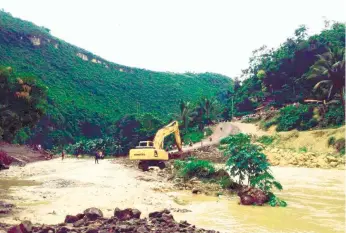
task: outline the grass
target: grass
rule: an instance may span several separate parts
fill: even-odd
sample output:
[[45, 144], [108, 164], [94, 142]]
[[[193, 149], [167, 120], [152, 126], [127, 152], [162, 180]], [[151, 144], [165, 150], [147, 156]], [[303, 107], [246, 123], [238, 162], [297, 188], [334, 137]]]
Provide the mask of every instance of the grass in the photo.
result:
[[268, 146], [269, 145], [270, 145], [274, 142], [275, 138], [274, 136], [269, 136], [265, 135], [260, 137], [256, 140], [259, 142], [263, 144]]

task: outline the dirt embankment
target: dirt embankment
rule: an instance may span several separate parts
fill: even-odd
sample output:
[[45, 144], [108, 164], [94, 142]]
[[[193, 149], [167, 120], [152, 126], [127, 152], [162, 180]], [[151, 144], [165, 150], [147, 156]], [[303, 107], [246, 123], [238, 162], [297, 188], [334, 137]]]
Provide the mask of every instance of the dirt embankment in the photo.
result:
[[253, 135], [257, 138], [265, 135], [273, 137], [274, 140], [272, 144], [268, 145], [261, 145], [264, 147], [264, 151], [273, 166], [293, 166], [313, 168], [330, 168], [345, 169], [345, 156], [337, 152], [333, 147], [328, 145], [328, 141], [332, 136], [336, 139], [344, 138], [345, 126], [334, 129], [329, 129], [305, 131], [300, 131], [294, 130], [287, 132], [276, 132], [273, 127], [266, 131], [261, 130], [254, 124], [237, 122], [232, 124], [237, 127], [240, 132]]
[[11, 144], [3, 142], [0, 142], [0, 151], [2, 151], [6, 153], [12, 160], [12, 164], [19, 165], [24, 165], [28, 163], [33, 162], [45, 160], [51, 159], [51, 155], [47, 152], [43, 150], [39, 151], [29, 147], [30, 146], [23, 145], [19, 145]]

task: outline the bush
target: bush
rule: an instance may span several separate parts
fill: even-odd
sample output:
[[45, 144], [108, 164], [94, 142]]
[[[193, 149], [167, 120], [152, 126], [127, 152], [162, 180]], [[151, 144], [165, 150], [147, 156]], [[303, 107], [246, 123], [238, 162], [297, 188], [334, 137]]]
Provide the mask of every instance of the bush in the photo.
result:
[[276, 116], [266, 121], [262, 121], [260, 125], [260, 128], [264, 130], [266, 130], [268, 129], [272, 126], [278, 124], [278, 117]]
[[334, 146], [334, 145], [336, 141], [335, 137], [333, 136], [332, 136], [328, 138], [328, 148], [330, 146]]
[[299, 150], [300, 151], [298, 152], [305, 153], [309, 150], [305, 147], [300, 147]]
[[278, 119], [278, 124], [277, 131], [288, 131], [294, 129], [302, 130], [306, 130], [311, 128], [317, 125], [317, 121], [313, 118], [313, 108], [314, 107], [305, 105], [295, 106], [290, 105], [280, 109], [280, 115]]
[[234, 135], [224, 138], [220, 141], [220, 144], [230, 144], [231, 146], [240, 147], [245, 144], [246, 144], [250, 143], [251, 139], [250, 136], [242, 133], [241, 133]]
[[67, 153], [74, 154], [87, 154], [92, 155], [96, 153], [96, 151], [101, 150], [103, 151], [105, 155], [114, 155], [123, 152], [123, 150], [119, 143], [113, 140], [115, 139], [112, 138], [106, 138], [102, 139], [82, 140], [80, 142], [70, 145], [68, 145], [65, 149]]
[[259, 142], [265, 145], [269, 145], [273, 143], [275, 139], [273, 136], [267, 136], [265, 135], [260, 137], [256, 140]]
[[336, 140], [334, 146], [335, 149], [340, 153], [344, 153], [345, 147], [345, 139], [343, 138], [339, 138], [341, 139]]
[[194, 157], [190, 157], [187, 161], [177, 160], [174, 163], [175, 168], [176, 168], [181, 176], [186, 179], [194, 177], [201, 178], [208, 178], [212, 176], [215, 172], [215, 168], [213, 164], [209, 161], [202, 160], [198, 160]]
[[204, 137], [204, 133], [203, 132], [198, 130], [199, 129], [189, 129], [183, 136], [183, 140], [186, 144], [190, 142], [191, 141], [193, 142], [191, 143], [196, 143], [201, 141]]
[[321, 125], [322, 127], [333, 126], [340, 126], [344, 124], [345, 122], [345, 113], [343, 107], [339, 105], [333, 105], [329, 106], [322, 120]]

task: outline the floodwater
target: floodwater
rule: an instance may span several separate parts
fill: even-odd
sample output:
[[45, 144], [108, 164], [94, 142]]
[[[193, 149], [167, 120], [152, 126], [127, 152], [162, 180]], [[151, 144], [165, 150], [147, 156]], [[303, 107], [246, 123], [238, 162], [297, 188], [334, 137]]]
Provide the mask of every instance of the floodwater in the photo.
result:
[[201, 195], [195, 196], [188, 193], [180, 193], [178, 197], [186, 203], [184, 207], [193, 211], [189, 213], [179, 214], [176, 218], [186, 220], [197, 225], [222, 231], [223, 232], [321, 232], [344, 232], [345, 228], [345, 195], [344, 191], [345, 183], [345, 172], [340, 170], [330, 170], [290, 167], [273, 167], [274, 176], [283, 184], [284, 191], [276, 192], [278, 196], [289, 203], [287, 207], [253, 206], [244, 206], [238, 205], [238, 197], [231, 198], [231, 200], [222, 197], [220, 198]]
[[[95, 165], [92, 160], [78, 160], [69, 159], [65, 161], [55, 160], [30, 164], [23, 168], [12, 167], [5, 173], [0, 173], [0, 198], [23, 208], [20, 212], [8, 217], [2, 217], [1, 221], [14, 223], [14, 216], [22, 220], [27, 219], [33, 222], [51, 224], [63, 222], [66, 214], [75, 214], [93, 206], [100, 208], [106, 217], [110, 217], [115, 207], [124, 208], [137, 208], [142, 211], [144, 218], [150, 212], [166, 208], [174, 208], [187, 209], [192, 212], [182, 213], [172, 212], [176, 220], [185, 220], [199, 227], [218, 230], [222, 232], [311, 232], [344, 232], [345, 224], [345, 196], [344, 192], [345, 180], [345, 172], [340, 170], [330, 170], [290, 167], [276, 167], [272, 168], [275, 178], [280, 181], [284, 188], [282, 192], [277, 191], [278, 196], [289, 203], [287, 207], [270, 207], [242, 206], [238, 205], [239, 198], [214, 197], [201, 195], [194, 195], [189, 192], [168, 192], [163, 189], [168, 184], [157, 178], [157, 174], [149, 173], [144, 173], [132, 168], [127, 168], [120, 164], [113, 164], [108, 161], [100, 161], [100, 165]], [[4, 189], [8, 194], [11, 198], [3, 198]], [[29, 172], [31, 181], [23, 180]], [[12, 175], [11, 180], [3, 175]], [[160, 191], [153, 191], [160, 186]], [[176, 203], [177, 198], [182, 201]]]

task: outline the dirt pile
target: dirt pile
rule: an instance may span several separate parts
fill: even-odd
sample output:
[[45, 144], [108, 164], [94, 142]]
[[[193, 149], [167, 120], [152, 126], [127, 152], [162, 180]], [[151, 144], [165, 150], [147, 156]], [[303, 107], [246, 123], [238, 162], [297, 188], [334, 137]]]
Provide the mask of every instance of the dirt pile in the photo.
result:
[[264, 152], [267, 156], [271, 164], [275, 166], [285, 166], [289, 165], [293, 166], [313, 168], [330, 168], [345, 169], [345, 157], [331, 154], [326, 154], [311, 152], [294, 152], [294, 151], [276, 148], [267, 148]]
[[18, 225], [12, 226], [0, 224], [0, 231], [5, 230], [9, 233], [68, 233], [68, 232], [75, 233], [83, 232], [87, 233], [132, 232], [145, 233], [154, 232], [158, 233], [171, 232], [208, 232], [213, 233], [218, 231], [198, 229], [193, 225], [190, 224], [185, 221], [176, 222], [168, 209], [161, 211], [153, 212], [149, 214], [149, 218], [140, 219], [141, 212], [136, 209], [126, 209], [122, 210], [117, 208], [114, 211], [114, 216], [110, 218], [104, 218], [102, 211], [96, 208], [89, 208], [84, 211], [83, 214], [71, 215], [67, 215], [64, 223], [53, 225], [34, 225], [29, 221], [25, 221]]
[[48, 151], [40, 150], [42, 151], [35, 150], [25, 145], [16, 145], [3, 142], [0, 142], [0, 151], [5, 152], [7, 156], [11, 157], [12, 164], [17, 165], [24, 165], [31, 162], [46, 160], [52, 158], [51, 155]]

